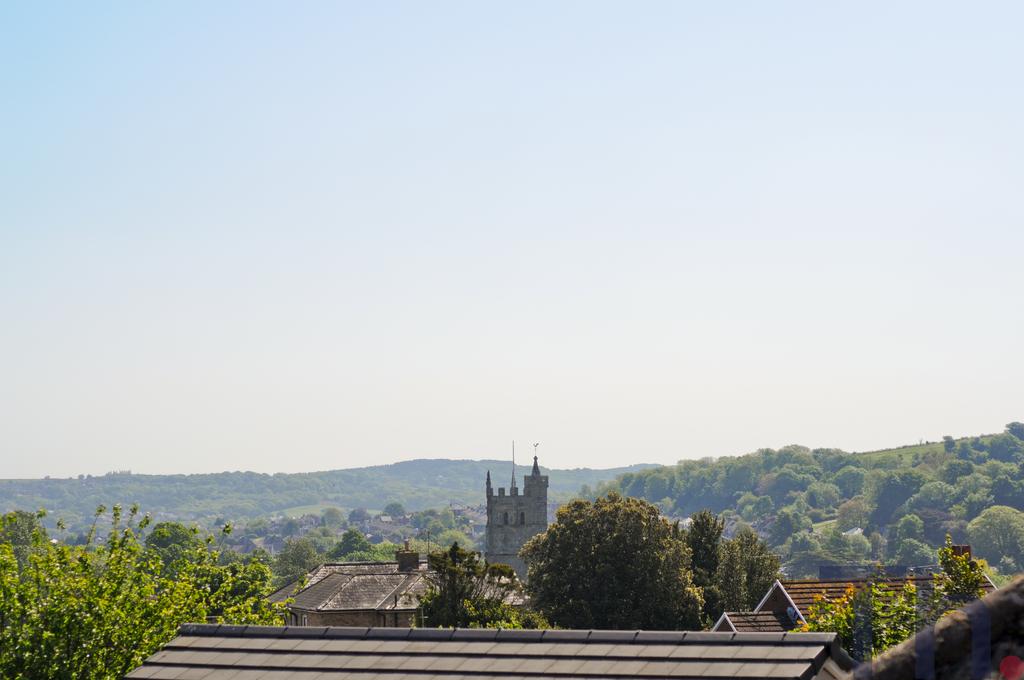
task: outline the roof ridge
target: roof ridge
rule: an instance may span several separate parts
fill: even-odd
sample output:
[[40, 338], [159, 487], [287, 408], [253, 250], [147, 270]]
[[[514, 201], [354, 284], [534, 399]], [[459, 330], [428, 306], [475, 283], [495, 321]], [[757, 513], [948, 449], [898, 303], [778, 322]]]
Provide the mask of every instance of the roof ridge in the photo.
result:
[[293, 626], [271, 626], [189, 623], [180, 626], [178, 635], [201, 637], [221, 636], [228, 637], [266, 637], [337, 638], [386, 640], [403, 639], [414, 640], [569, 643], [649, 644], [720, 643], [739, 642], [780, 644], [814, 644], [831, 643], [837, 636], [833, 633], [802, 633], [795, 635], [785, 632], [755, 632], [745, 633], [697, 631], [598, 630], [543, 629], [539, 630], [448, 628], [388, 628]]

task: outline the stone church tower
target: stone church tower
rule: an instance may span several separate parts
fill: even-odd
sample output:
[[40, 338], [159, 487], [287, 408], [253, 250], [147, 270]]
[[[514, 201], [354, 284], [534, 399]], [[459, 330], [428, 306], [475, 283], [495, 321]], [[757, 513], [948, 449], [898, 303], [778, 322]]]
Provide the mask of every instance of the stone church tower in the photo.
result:
[[485, 556], [488, 562], [509, 564], [524, 581], [526, 577], [526, 565], [517, 553], [530, 538], [545, 531], [547, 527], [547, 500], [548, 476], [541, 476], [536, 456], [534, 456], [533, 468], [529, 476], [524, 477], [522, 495], [517, 487], [514, 469], [510, 487], [507, 494], [505, 488], [498, 488], [496, 496], [493, 492], [489, 470], [486, 480], [487, 518]]

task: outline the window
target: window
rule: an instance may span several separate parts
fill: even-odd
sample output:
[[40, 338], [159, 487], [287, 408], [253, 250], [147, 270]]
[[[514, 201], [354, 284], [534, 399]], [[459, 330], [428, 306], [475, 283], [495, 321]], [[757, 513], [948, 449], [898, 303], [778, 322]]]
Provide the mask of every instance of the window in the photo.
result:
[[524, 512], [520, 512], [520, 517], [519, 521], [520, 525], [525, 525], [525, 514]]
[[503, 524], [507, 525], [509, 520], [509, 516], [508, 512], [504, 512], [503, 515]]

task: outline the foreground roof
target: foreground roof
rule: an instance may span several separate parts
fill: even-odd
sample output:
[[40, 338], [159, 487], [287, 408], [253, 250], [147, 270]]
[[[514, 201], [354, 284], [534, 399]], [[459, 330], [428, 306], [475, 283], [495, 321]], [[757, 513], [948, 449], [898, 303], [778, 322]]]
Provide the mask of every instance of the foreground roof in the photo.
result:
[[840, 679], [853, 664], [831, 633], [745, 634], [694, 632], [450, 629], [272, 627], [188, 624], [181, 628], [178, 636], [127, 677], [163, 680], [392, 680], [419, 679], [480, 680], [490, 678], [659, 678]]

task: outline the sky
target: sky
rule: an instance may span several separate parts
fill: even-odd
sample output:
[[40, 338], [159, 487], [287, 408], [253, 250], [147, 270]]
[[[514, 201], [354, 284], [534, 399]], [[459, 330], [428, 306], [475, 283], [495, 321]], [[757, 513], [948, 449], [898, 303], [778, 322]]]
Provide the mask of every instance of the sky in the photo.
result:
[[108, 472], [312, 471], [424, 458], [495, 458], [538, 441], [542, 464], [554, 467], [601, 467], [737, 454], [795, 443], [858, 451], [998, 430], [1024, 416], [1024, 193], [1023, 5], [1019, 3], [589, 2], [7, 3], [0, 5], [0, 478]]

